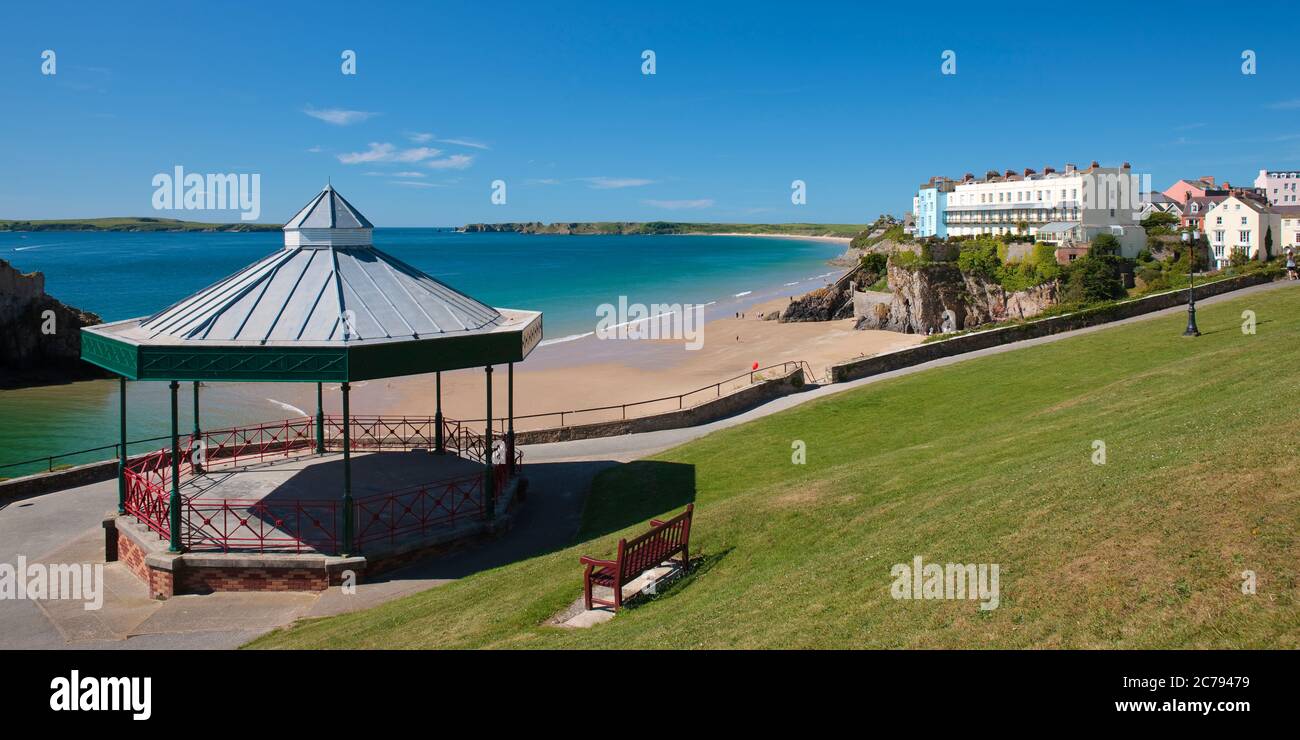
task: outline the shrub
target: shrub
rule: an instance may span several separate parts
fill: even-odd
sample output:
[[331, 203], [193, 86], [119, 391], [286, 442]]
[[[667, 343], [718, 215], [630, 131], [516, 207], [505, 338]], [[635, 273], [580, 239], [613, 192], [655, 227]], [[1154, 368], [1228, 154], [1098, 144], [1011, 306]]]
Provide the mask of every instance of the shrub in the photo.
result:
[[1091, 243], [1089, 253], [1097, 255], [1118, 255], [1120, 251], [1120, 244], [1118, 240], [1114, 235], [1107, 233], [1103, 233], [1096, 236]]
[[998, 252], [999, 242], [990, 240], [972, 240], [961, 245], [957, 261], [958, 267], [963, 273], [979, 275], [992, 278], [996, 278], [1002, 265]]
[[1102, 254], [1094, 254], [1092, 249], [1088, 254], [1078, 259], [1071, 265], [1065, 296], [1066, 302], [1077, 303], [1087, 303], [1124, 298], [1127, 294], [1120, 275], [1121, 261], [1112, 255]]
[[862, 256], [861, 263], [862, 267], [868, 272], [878, 274], [885, 272], [887, 265], [887, 259], [886, 255], [879, 253], [869, 253]]

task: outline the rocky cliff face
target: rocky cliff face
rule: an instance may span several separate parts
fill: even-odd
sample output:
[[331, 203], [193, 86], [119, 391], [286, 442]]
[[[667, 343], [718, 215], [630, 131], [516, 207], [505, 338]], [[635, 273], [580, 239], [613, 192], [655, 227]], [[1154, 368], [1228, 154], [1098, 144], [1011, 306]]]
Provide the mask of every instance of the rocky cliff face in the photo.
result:
[[880, 276], [860, 267], [843, 276], [834, 283], [823, 288], [812, 291], [792, 301], [781, 314], [779, 318], [779, 322], [799, 322], [822, 321], [850, 318], [854, 317], [854, 286], [865, 286], [874, 283]]
[[35, 385], [104, 376], [103, 372], [80, 360], [80, 327], [102, 323], [98, 316], [68, 306], [45, 294], [43, 273], [21, 273], [4, 260], [0, 260], [0, 387]]
[[895, 266], [891, 263], [888, 269], [891, 298], [888, 303], [878, 302], [866, 306], [856, 325], [857, 329], [881, 329], [900, 332], [925, 334], [957, 331], [996, 321], [1031, 318], [1058, 301], [1059, 284], [1053, 282], [1015, 293], [1008, 293], [997, 283], [979, 276], [963, 274], [953, 263], [932, 264], [910, 269]]

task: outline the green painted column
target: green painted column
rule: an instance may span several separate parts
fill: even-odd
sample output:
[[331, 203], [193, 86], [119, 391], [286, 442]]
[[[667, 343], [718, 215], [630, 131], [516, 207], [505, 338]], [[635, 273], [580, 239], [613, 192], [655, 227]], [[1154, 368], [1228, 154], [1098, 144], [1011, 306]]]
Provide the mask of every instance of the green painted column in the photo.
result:
[[507, 459], [506, 463], [508, 472], [512, 476], [516, 473], [515, 434], [513, 423], [513, 363], [508, 364], [507, 428], [505, 438]]
[[434, 420], [435, 424], [435, 454], [445, 454], [445, 442], [443, 426], [443, 418], [441, 404], [441, 371], [435, 373], [435, 399], [436, 407]]
[[119, 454], [118, 487], [119, 498], [118, 507], [118, 514], [126, 513], [125, 505], [127, 492], [127, 485], [125, 475], [128, 457], [127, 444], [127, 413], [126, 390], [126, 379], [123, 375], [119, 380], [119, 407], [120, 423]]
[[354, 549], [354, 505], [352, 494], [352, 475], [350, 453], [350, 406], [349, 399], [350, 385], [346, 382], [341, 385], [342, 395], [343, 451], [344, 488], [343, 507], [343, 537], [342, 554], [346, 556], [352, 554]]
[[486, 426], [484, 451], [485, 469], [483, 497], [485, 516], [489, 521], [495, 518], [495, 493], [493, 461], [492, 394], [492, 366], [488, 364], [485, 368], [486, 386]]
[[169, 506], [170, 543], [168, 551], [174, 553], [182, 553], [182, 500], [180, 492], [180, 456], [178, 410], [178, 396], [179, 382], [170, 381], [170, 405], [172, 449], [171, 454], [171, 492]]
[[316, 454], [325, 454], [325, 435], [323, 405], [323, 384], [318, 382], [316, 385], [317, 395], [317, 406], [315, 419], [316, 425]]
[[197, 440], [201, 438], [200, 412], [200, 381], [194, 381], [192, 390], [193, 394], [193, 438]]

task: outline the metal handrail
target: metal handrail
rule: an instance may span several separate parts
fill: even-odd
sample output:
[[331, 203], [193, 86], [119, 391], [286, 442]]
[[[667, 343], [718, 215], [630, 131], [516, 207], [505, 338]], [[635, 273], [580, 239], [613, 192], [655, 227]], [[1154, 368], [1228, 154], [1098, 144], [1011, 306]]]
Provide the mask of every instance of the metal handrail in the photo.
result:
[[[565, 426], [565, 417], [585, 413], [591, 413], [619, 409], [623, 420], [627, 419], [627, 410], [634, 407], [674, 400], [678, 400], [678, 410], [683, 410], [685, 397], [712, 390], [716, 392], [715, 398], [720, 397], [722, 385], [747, 377], [750, 383], [754, 383], [754, 375], [778, 367], [784, 371], [793, 366], [802, 368], [805, 373], [805, 381], [810, 384], [818, 384], [822, 380], [814, 376], [810, 365], [804, 360], [792, 360], [766, 366], [683, 393], [630, 403], [514, 416], [515, 420], [533, 419], [554, 416], [559, 416], [561, 427]], [[113, 450], [113, 458], [119, 457], [120, 442], [71, 452], [41, 457], [19, 462], [0, 464], [0, 471], [45, 462], [47, 472], [53, 472], [55, 460], [83, 455], [103, 450]], [[128, 450], [133, 445], [170, 440], [170, 435], [127, 441]], [[495, 417], [492, 422], [505, 429], [506, 417]], [[484, 418], [459, 421], [464, 424], [487, 422]], [[264, 424], [239, 428], [250, 428], [280, 422], [268, 422]]]

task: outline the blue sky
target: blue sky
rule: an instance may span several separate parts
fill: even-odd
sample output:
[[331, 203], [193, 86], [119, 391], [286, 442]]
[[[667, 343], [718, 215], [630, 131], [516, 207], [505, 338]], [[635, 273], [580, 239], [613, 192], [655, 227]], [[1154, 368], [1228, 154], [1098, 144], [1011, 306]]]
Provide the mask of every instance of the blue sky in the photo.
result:
[[[995, 3], [946, 9], [940, 4], [651, 2], [533, 3], [307, 3], [18, 3], [2, 11], [6, 42], [0, 48], [0, 219], [154, 215], [234, 222], [238, 213], [152, 211], [152, 176], [182, 165], [189, 172], [260, 173], [262, 221], [283, 222], [329, 179], [379, 226], [457, 225], [475, 221], [676, 220], [859, 222], [908, 209], [915, 185], [932, 175], [1077, 163], [1130, 161], [1161, 189], [1176, 177], [1210, 175], [1248, 185], [1260, 167], [1300, 167], [1300, 25], [1285, 4], [1253, 3], [1248, 13], [1218, 3], [1142, 6], [1129, 3]], [[807, 205], [790, 204], [790, 182], [807, 182]], [[939, 75], [943, 50], [957, 53], [957, 75]], [[340, 73], [343, 49], [357, 51], [357, 75]], [[41, 75], [41, 51], [57, 53], [57, 75]], [[1258, 74], [1240, 73], [1244, 49], [1256, 51]], [[656, 51], [656, 75], [641, 75], [643, 49]], [[491, 205], [491, 182], [507, 184], [507, 204]]]

